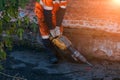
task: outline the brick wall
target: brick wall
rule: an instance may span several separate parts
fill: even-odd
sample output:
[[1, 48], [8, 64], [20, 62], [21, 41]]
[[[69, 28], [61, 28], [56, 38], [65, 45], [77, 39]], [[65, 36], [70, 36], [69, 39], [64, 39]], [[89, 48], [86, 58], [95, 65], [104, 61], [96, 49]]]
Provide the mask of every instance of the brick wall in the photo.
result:
[[86, 27], [98, 29], [104, 30], [112, 32], [120, 32], [120, 6], [118, 6], [118, 4], [113, 3], [112, 0], [69, 0], [68, 5], [67, 11], [64, 19], [63, 24], [64, 26], [78, 28], [82, 27]]

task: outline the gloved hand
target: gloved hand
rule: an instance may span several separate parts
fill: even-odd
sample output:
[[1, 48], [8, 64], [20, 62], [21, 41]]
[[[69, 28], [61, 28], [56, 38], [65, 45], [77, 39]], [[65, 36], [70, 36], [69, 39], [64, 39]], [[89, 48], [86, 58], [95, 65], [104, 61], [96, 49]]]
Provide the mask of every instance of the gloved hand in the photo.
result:
[[60, 26], [59, 28], [57, 25], [55, 29], [51, 29], [50, 32], [50, 34], [53, 36], [51, 37], [56, 37], [61, 35], [62, 34], [60, 30]]
[[55, 34], [56, 36], [60, 36], [62, 34], [60, 30], [60, 27], [56, 26], [55, 30]]
[[50, 32], [50, 34], [53, 36], [51, 37], [56, 37], [56, 34], [55, 29], [51, 29]]

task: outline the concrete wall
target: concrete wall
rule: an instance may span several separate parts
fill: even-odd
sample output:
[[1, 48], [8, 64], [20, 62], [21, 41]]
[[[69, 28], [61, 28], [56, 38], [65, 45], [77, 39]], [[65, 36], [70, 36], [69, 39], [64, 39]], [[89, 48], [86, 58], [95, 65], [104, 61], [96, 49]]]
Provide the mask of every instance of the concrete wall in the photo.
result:
[[104, 30], [112, 32], [120, 32], [120, 4], [116, 3], [112, 0], [69, 0], [68, 5], [67, 11], [65, 17], [63, 24], [64, 26], [78, 28], [79, 27], [86, 27], [93, 28], [97, 29]]
[[118, 33], [112, 33], [100, 30], [93, 29], [87, 28], [73, 29], [75, 28], [65, 28], [64, 31], [64, 35], [65, 35], [70, 39], [73, 44], [74, 47], [79, 50], [81, 54], [82, 54], [86, 57], [88, 58], [86, 59], [99, 59], [116, 61], [120, 61], [120, 34]]
[[63, 24], [63, 25], [68, 28], [65, 28], [64, 33], [72, 42], [75, 47], [84, 55], [88, 58], [97, 58], [111, 60], [120, 61], [120, 24], [120, 4], [113, 2], [113, 0], [69, 0], [67, 11], [64, 19]]

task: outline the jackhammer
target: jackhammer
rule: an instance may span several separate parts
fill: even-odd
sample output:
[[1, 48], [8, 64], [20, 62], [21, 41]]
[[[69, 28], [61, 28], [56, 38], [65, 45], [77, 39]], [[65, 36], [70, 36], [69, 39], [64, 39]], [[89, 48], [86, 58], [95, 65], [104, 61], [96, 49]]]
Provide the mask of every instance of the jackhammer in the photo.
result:
[[92, 66], [92, 64], [90, 64], [84, 56], [79, 52], [77, 52], [79, 51], [75, 49], [72, 45], [71, 41], [66, 37], [62, 35], [60, 36], [59, 36], [55, 38], [51, 37], [50, 39], [54, 45], [56, 45], [59, 49], [64, 50], [68, 50], [72, 53], [70, 53], [72, 57], [75, 61], [81, 61], [88, 64], [88, 65]]

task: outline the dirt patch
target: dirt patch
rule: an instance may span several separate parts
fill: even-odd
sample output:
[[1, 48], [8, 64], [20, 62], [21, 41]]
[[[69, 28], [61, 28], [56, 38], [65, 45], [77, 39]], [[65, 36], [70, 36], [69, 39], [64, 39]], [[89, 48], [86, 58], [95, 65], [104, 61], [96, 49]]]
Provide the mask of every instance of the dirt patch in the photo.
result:
[[[46, 55], [47, 53], [44, 51], [40, 52], [38, 51], [34, 51], [34, 49], [15, 49], [17, 50], [13, 51], [9, 54], [8, 55], [7, 60], [3, 62], [4, 68], [1, 72], [14, 76], [23, 78], [25, 79], [14, 79], [15, 80], [49, 80], [120, 80], [120, 75], [119, 77], [120, 71], [120, 62], [115, 62], [111, 61], [94, 59], [94, 60], [90, 61], [93, 65], [92, 67], [88, 65], [83, 63], [71, 62], [68, 60], [59, 60], [59, 63], [55, 64], [50, 64], [47, 62]], [[0, 74], [0, 79], [3, 80], [13, 80], [13, 79], [13, 77], [8, 77], [2, 74]]]

